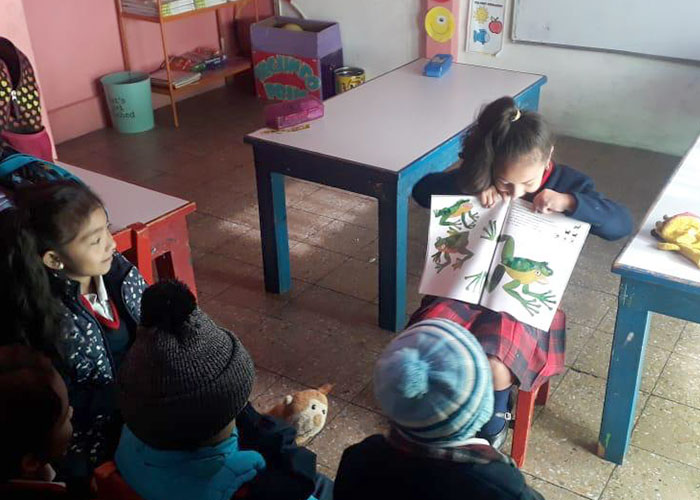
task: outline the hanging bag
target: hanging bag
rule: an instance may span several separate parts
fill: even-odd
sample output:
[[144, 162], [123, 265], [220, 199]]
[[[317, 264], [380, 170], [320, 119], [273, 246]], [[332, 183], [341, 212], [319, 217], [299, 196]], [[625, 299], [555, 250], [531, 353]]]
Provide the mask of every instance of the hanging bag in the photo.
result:
[[42, 122], [39, 89], [34, 70], [26, 55], [19, 50], [10, 40], [0, 37], [0, 136], [17, 150], [49, 161], [53, 158], [50, 138]]

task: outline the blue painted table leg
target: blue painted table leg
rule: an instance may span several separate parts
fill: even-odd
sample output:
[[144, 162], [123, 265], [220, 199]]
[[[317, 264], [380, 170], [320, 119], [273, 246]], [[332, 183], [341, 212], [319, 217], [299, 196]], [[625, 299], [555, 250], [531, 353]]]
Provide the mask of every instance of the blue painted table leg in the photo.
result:
[[399, 331], [404, 327], [406, 320], [406, 278], [407, 244], [408, 200], [407, 195], [401, 195], [392, 187], [379, 195], [379, 324], [382, 328], [393, 331]]
[[607, 385], [598, 446], [598, 455], [615, 463], [622, 464], [629, 442], [634, 421], [636, 404], [640, 385], [648, 333], [649, 316], [650, 312], [644, 304], [650, 297], [634, 300], [637, 293], [649, 293], [649, 287], [637, 285], [636, 281], [622, 277], [618, 301], [618, 309], [610, 361]]
[[284, 181], [284, 176], [280, 174], [271, 172], [263, 168], [256, 166], [256, 176], [261, 237], [265, 287], [268, 292], [283, 293], [291, 289], [291, 283], [289, 259], [289, 250]]

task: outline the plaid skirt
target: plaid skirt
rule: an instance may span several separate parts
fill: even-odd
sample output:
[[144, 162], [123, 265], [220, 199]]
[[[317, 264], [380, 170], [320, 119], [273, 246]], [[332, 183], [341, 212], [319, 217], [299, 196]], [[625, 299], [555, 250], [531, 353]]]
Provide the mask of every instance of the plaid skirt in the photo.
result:
[[418, 310], [412, 316], [409, 325], [425, 319], [438, 318], [451, 320], [465, 327], [478, 339], [487, 355], [494, 356], [506, 365], [517, 379], [521, 389], [527, 391], [537, 388], [552, 376], [563, 372], [565, 360], [565, 315], [563, 311], [557, 310], [549, 331], [544, 331], [519, 322], [508, 314], [494, 311], [478, 306], [447, 298], [426, 296]]

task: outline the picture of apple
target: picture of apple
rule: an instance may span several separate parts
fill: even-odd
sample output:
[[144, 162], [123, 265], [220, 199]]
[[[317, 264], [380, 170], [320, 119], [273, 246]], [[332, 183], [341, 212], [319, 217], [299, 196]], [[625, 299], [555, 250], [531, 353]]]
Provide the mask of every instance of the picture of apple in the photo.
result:
[[488, 26], [489, 29], [492, 33], [496, 34], [500, 34], [502, 32], [503, 28], [503, 23], [497, 18], [491, 17], [491, 20]]

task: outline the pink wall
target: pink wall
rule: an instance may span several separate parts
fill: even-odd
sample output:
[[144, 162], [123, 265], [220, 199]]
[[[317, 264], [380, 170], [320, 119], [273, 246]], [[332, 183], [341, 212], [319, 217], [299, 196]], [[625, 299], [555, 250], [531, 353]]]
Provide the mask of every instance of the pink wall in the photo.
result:
[[[36, 59], [31, 40], [22, 0], [0, 0], [0, 35], [9, 39], [25, 54], [36, 68]], [[48, 118], [46, 97], [43, 93], [46, 87], [42, 85], [43, 79], [41, 73], [37, 71], [36, 77], [39, 84], [41, 94], [42, 120], [50, 136], [52, 132]]]
[[[44, 0], [23, 0], [37, 63], [42, 79], [46, 105], [57, 143], [73, 138], [106, 126], [107, 116], [98, 79], [105, 74], [123, 69], [123, 64], [115, 5], [113, 0], [64, 0], [48, 2]], [[218, 46], [215, 17], [213, 13], [170, 23], [165, 28], [171, 55], [181, 53], [201, 45]], [[158, 24], [126, 20], [126, 30], [132, 69], [152, 71], [160, 65], [163, 58]], [[261, 14], [269, 15], [272, 11], [270, 0], [258, 0]], [[241, 17], [250, 17], [254, 9], [252, 3], [241, 12]], [[154, 96], [154, 105], [164, 105], [165, 101]]]

